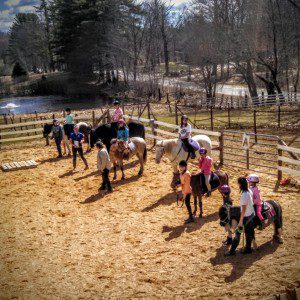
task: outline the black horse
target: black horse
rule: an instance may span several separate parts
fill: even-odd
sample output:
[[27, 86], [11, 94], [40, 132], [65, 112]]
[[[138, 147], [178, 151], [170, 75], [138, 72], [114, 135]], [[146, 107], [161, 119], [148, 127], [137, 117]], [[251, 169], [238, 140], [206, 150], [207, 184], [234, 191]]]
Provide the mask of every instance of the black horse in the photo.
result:
[[[91, 147], [95, 147], [94, 146], [97, 141], [97, 140], [101, 139], [106, 146], [108, 151], [110, 150], [111, 142], [111, 140], [117, 137], [117, 129], [118, 131], [117, 123], [110, 123], [112, 124], [107, 123], [99, 126], [91, 131], [90, 137], [91, 135], [90, 143]], [[145, 139], [145, 126], [140, 123], [130, 122], [132, 123], [127, 124], [129, 129], [129, 136], [132, 137], [140, 137], [144, 139]]]
[[[193, 215], [196, 215], [197, 209], [197, 200], [198, 200], [200, 211], [199, 218], [202, 218], [203, 214], [202, 200], [202, 196], [206, 194], [208, 191], [205, 182], [205, 178], [203, 174], [199, 173], [200, 174], [195, 174], [191, 175], [191, 183], [192, 193], [194, 200], [194, 208]], [[215, 172], [212, 172], [210, 182], [212, 190], [212, 192], [219, 188], [223, 185], [228, 185], [229, 181], [227, 173], [224, 172], [220, 170], [216, 170]], [[175, 187], [180, 184], [180, 177], [179, 173], [174, 173], [173, 178], [171, 185], [173, 187]], [[185, 203], [188, 205], [190, 204]]]
[[[264, 228], [272, 224], [274, 225], [274, 232], [273, 239], [279, 243], [283, 243], [282, 234], [282, 228], [283, 224], [282, 219], [282, 208], [278, 202], [271, 200], [263, 202], [262, 214], [267, 222]], [[226, 224], [231, 225], [232, 220], [239, 222], [240, 218], [240, 207], [225, 204], [220, 207], [219, 212], [220, 224], [223, 228]], [[255, 227], [259, 226], [260, 222], [259, 217], [255, 216], [254, 221]]]
[[[91, 126], [84, 122], [80, 122], [76, 125], [79, 127], [79, 131], [83, 134], [85, 139], [85, 143], [87, 143], [88, 147], [88, 152], [90, 149], [90, 139], [89, 137], [91, 133]], [[48, 137], [51, 132], [53, 125], [54, 124], [44, 124], [43, 131], [43, 137], [46, 138]], [[70, 124], [65, 124], [63, 125], [64, 133], [69, 137], [71, 133], [70, 130]]]

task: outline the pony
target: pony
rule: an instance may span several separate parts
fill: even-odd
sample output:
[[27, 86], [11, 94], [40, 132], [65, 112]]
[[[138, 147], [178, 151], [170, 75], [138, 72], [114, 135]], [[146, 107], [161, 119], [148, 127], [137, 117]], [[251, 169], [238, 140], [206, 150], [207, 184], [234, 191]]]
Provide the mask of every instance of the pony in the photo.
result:
[[[156, 147], [156, 158], [155, 160], [158, 165], [165, 153], [168, 158], [173, 168], [173, 173], [178, 173], [177, 168], [179, 162], [183, 160], [187, 160], [189, 156], [188, 152], [185, 152], [183, 148], [183, 144], [180, 139], [166, 139], [157, 142]], [[193, 140], [199, 143], [200, 147], [206, 148], [208, 157], [212, 155], [212, 144], [211, 140], [208, 136], [204, 135], [197, 135], [193, 137]], [[196, 157], [199, 158], [200, 154], [196, 151]]]
[[[117, 137], [117, 124], [115, 123], [108, 123], [99, 126], [94, 129], [91, 130], [91, 134], [90, 145], [93, 149], [95, 142], [96, 144], [97, 140], [101, 139], [106, 146], [106, 147], [109, 153], [111, 145], [111, 141]], [[144, 139], [145, 139], [145, 128], [143, 124], [134, 122], [130, 122], [128, 125], [129, 131], [129, 136], [132, 137], [140, 137]]]
[[[132, 138], [131, 138], [128, 146], [130, 151], [129, 152], [129, 158], [135, 155], [137, 156], [140, 164], [140, 169], [138, 173], [139, 177], [143, 174], [144, 168], [144, 164], [146, 163], [147, 159], [147, 152], [146, 143], [144, 139], [139, 137], [134, 137]], [[110, 158], [113, 163], [114, 169], [114, 175], [113, 179], [115, 180], [117, 177], [116, 171], [117, 169], [117, 165], [119, 165], [121, 169], [122, 173], [122, 178], [120, 179], [124, 180], [125, 178], [124, 170], [123, 165], [123, 157], [124, 145], [123, 141], [115, 140], [112, 144], [109, 152]]]
[[[203, 214], [203, 212], [202, 197], [208, 192], [207, 188], [205, 184], [205, 178], [203, 174], [199, 173], [197, 174], [192, 174], [191, 177], [191, 183], [192, 193], [194, 200], [194, 208], [193, 215], [196, 215], [197, 211], [197, 200], [198, 200], [200, 212], [199, 214], [199, 218], [202, 218]], [[210, 181], [211, 187], [213, 192], [218, 189], [220, 192], [220, 187], [223, 185], [228, 185], [229, 183], [229, 179], [228, 174], [223, 171], [219, 170], [215, 170], [217, 171], [211, 173], [211, 177]], [[180, 175], [181, 174], [178, 173], [174, 174], [171, 186], [172, 187], [176, 188], [180, 183]], [[177, 197], [179, 198], [178, 194]]]
[[[263, 202], [263, 206], [262, 213], [263, 217], [267, 220], [267, 222], [264, 228], [265, 228], [271, 224], [275, 225], [274, 226], [274, 230], [273, 239], [279, 243], [283, 243], [282, 234], [282, 229], [283, 225], [282, 218], [282, 209], [279, 203], [273, 200], [268, 200]], [[225, 225], [231, 225], [232, 220], [239, 222], [240, 218], [240, 207], [236, 206], [232, 206], [228, 204], [223, 204], [219, 210], [220, 226], [225, 227]], [[260, 223], [260, 221], [256, 215], [254, 221], [256, 228]]]

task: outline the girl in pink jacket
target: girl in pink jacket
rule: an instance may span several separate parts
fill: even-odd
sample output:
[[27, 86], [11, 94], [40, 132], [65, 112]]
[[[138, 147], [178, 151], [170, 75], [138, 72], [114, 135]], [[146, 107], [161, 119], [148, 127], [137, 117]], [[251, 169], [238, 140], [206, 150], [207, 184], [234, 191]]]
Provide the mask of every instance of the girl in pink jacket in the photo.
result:
[[200, 156], [199, 161], [199, 167], [201, 171], [202, 174], [203, 172], [205, 179], [205, 183], [208, 189], [207, 196], [210, 196], [211, 194], [211, 187], [210, 182], [211, 172], [212, 160], [207, 154], [207, 150], [204, 148], [200, 148], [199, 152]]
[[256, 214], [259, 219], [260, 219], [262, 227], [264, 224], [264, 219], [262, 215], [262, 201], [260, 196], [260, 192], [257, 186], [257, 185], [259, 182], [259, 177], [255, 174], [250, 174], [247, 178], [248, 183], [249, 181], [250, 187], [251, 192], [252, 190], [253, 196], [253, 202], [255, 206], [256, 210]]

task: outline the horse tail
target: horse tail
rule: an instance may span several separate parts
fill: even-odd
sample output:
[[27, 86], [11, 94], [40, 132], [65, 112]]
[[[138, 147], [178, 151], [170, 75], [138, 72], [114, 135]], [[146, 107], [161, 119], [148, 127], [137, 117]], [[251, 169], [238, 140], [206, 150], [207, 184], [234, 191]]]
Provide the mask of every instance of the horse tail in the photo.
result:
[[147, 161], [147, 148], [145, 144], [145, 146], [143, 156], [143, 160], [145, 164]]

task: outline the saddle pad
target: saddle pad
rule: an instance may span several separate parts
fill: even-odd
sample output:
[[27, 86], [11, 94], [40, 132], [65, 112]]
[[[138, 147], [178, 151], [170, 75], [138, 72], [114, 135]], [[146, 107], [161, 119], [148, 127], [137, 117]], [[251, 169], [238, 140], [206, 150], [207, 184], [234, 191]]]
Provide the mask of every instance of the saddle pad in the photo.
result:
[[[220, 179], [219, 178], [216, 174], [212, 172], [211, 175], [210, 181], [211, 189], [213, 190], [219, 187], [220, 183]], [[204, 194], [208, 191], [207, 187], [205, 183], [205, 179], [204, 174], [201, 173], [200, 175], [201, 177], [201, 182], [203, 183], [202, 186], [202, 194]]]
[[130, 150], [131, 152], [132, 150], [132, 152], [136, 150], [136, 147], [134, 143], [132, 142], [131, 141], [128, 145], [128, 146]]
[[265, 219], [269, 219], [275, 216], [276, 214], [276, 213], [273, 206], [269, 203], [264, 201], [263, 200], [262, 213], [265, 218]]
[[[195, 151], [198, 151], [200, 148], [200, 146], [198, 142], [192, 139], [189, 140], [190, 145], [194, 148]], [[185, 152], [188, 152], [188, 150], [185, 145], [186, 144], [182, 143], [182, 146]]]

